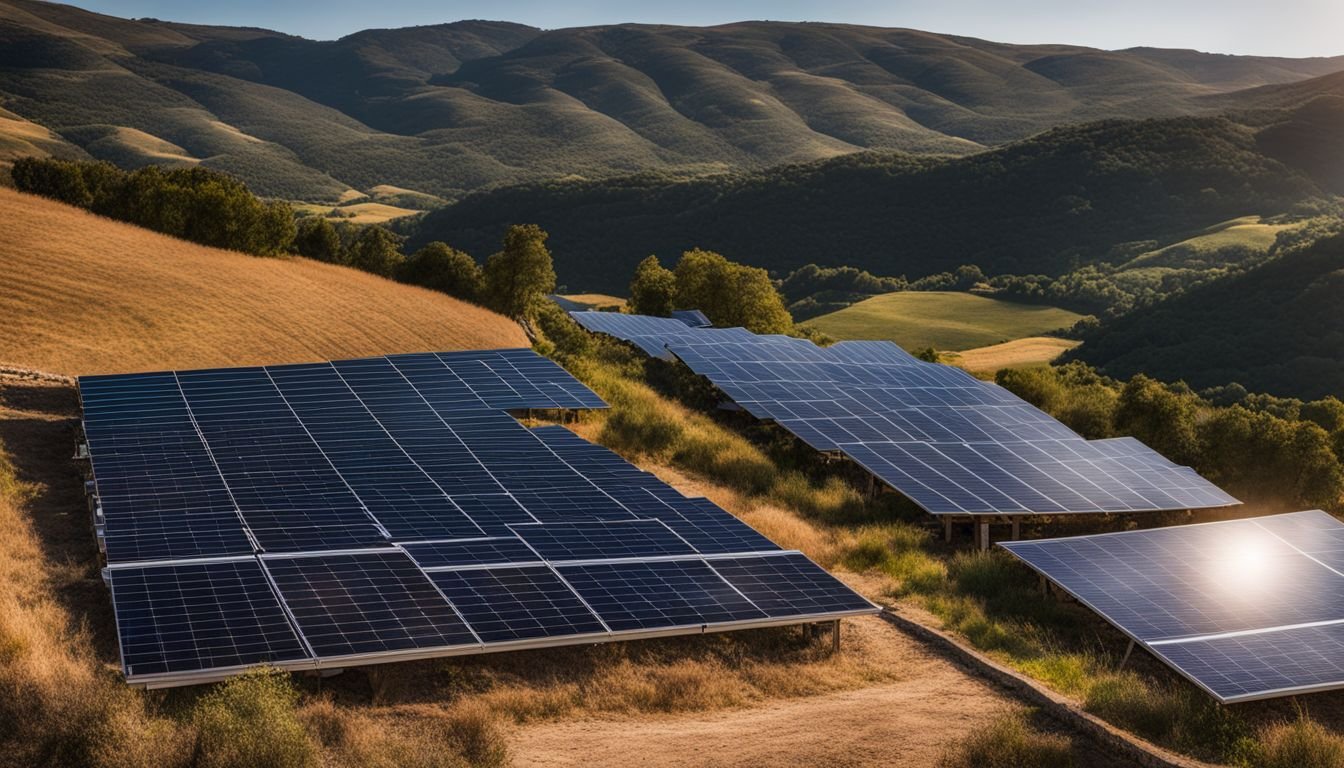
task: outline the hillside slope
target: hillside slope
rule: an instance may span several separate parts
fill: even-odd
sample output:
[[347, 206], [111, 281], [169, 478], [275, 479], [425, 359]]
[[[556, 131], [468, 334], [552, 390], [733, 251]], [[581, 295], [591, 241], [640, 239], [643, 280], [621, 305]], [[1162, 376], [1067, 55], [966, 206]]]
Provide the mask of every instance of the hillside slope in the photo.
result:
[[[784, 273], [810, 263], [859, 267], [880, 275], [921, 276], [975, 263], [988, 274], [1061, 274], [1081, 264], [1108, 259], [1113, 245], [1147, 239], [1166, 244], [1187, 238], [1189, 233], [1241, 215], [1282, 213], [1302, 198], [1322, 194], [1319, 186], [1302, 171], [1262, 154], [1255, 129], [1223, 118], [1176, 118], [1135, 122], [1109, 121], [1057, 129], [1028, 140], [963, 158], [939, 160], [908, 155], [868, 153], [745, 174], [731, 174], [686, 181], [652, 173], [601, 182], [555, 182], [483, 192], [425, 216], [411, 245], [439, 239], [481, 257], [491, 252], [510, 223], [535, 222], [548, 231], [560, 281], [572, 291], [622, 292], [638, 260], [651, 253], [673, 260], [690, 247], [713, 249], [739, 261]], [[1344, 140], [1335, 135], [1332, 146], [1344, 149]]]
[[1104, 373], [1122, 378], [1141, 372], [1162, 380], [1182, 379], [1198, 389], [1237, 382], [1251, 391], [1313, 399], [1329, 395], [1344, 396], [1344, 287], [1344, 236], [1334, 236], [1299, 252], [1291, 253], [1240, 276], [1216, 282], [1111, 323], [1068, 355], [1100, 367]]
[[300, 259], [266, 259], [194, 245], [40, 198], [0, 189], [0, 319], [0, 364], [74, 374], [311, 361], [399, 352], [528, 346], [520, 327], [501, 316], [432, 291], [404, 285], [352, 269]]
[[[689, 174], [812, 161], [867, 149], [960, 155], [1023, 138], [1061, 124], [1117, 117], [1153, 117], [1216, 111], [1209, 98], [1247, 88], [1288, 84], [1344, 70], [1344, 58], [1283, 59], [1147, 49], [1107, 51], [1068, 45], [1012, 45], [912, 30], [815, 23], [746, 22], [703, 28], [627, 24], [545, 31], [506, 22], [467, 21], [411, 28], [366, 30], [335, 41], [313, 41], [264, 30], [120, 19], [35, 0], [0, 0], [0, 106], [46, 127], [97, 157], [128, 165], [150, 162], [198, 162], [237, 173], [262, 194], [333, 201], [348, 189], [390, 184], [449, 198], [490, 186], [574, 175], [592, 178], [652, 169]], [[176, 147], [166, 159], [148, 147]]]

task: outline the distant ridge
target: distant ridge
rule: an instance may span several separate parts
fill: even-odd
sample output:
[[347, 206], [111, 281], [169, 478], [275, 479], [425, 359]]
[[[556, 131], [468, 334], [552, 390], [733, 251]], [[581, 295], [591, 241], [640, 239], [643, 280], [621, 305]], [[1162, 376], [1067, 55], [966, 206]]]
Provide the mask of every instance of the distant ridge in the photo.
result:
[[[69, 152], [83, 152], [124, 165], [193, 162], [237, 173], [262, 194], [321, 201], [385, 183], [449, 199], [486, 187], [567, 177], [597, 178], [640, 171], [697, 174], [820, 160], [864, 150], [961, 155], [1024, 138], [1063, 124], [1110, 118], [1200, 114], [1228, 108], [1215, 98], [1251, 88], [1290, 84], [1344, 70], [1344, 58], [1291, 59], [1143, 48], [1112, 52], [1070, 45], [1012, 45], [920, 31], [819, 23], [744, 22], [704, 28], [628, 24], [544, 31], [508, 22], [468, 21], [400, 29], [369, 29], [334, 41], [318, 42], [266, 30], [125, 20], [34, 0], [0, 0], [0, 107], [57, 133]], [[0, 152], [5, 144], [15, 126], [0, 122]]]

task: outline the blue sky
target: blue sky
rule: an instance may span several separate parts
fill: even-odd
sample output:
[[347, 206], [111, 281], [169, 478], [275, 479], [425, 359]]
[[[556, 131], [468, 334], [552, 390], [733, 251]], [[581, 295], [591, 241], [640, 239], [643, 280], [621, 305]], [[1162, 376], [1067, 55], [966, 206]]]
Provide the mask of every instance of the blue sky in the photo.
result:
[[369, 27], [397, 27], [478, 18], [514, 21], [547, 28], [629, 22], [705, 25], [748, 19], [805, 20], [908, 27], [1016, 43], [1071, 43], [1112, 49], [1141, 45], [1188, 48], [1217, 52], [1301, 57], [1344, 54], [1344, 3], [1340, 0], [1116, 0], [893, 0], [889, 2], [797, 0], [614, 2], [606, 0], [469, 0], [462, 2], [434, 2], [430, 0], [328, 0], [318, 3], [289, 0], [238, 0], [203, 2], [175, 0], [72, 0], [79, 7], [124, 17], [150, 17], [187, 22], [266, 27], [318, 39], [331, 39]]

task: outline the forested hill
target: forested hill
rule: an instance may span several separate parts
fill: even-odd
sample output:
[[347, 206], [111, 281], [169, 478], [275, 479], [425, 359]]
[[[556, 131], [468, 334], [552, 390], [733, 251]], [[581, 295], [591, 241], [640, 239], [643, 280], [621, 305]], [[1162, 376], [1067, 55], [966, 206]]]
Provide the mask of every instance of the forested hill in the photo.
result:
[[[651, 173], [605, 182], [555, 182], [484, 192], [428, 215], [420, 225], [413, 244], [440, 239], [476, 254], [487, 253], [510, 222], [536, 222], [549, 232], [560, 280], [570, 288], [611, 292], [623, 289], [636, 263], [650, 253], [671, 259], [693, 246], [716, 250], [734, 259], [782, 273], [808, 263], [857, 266], [877, 274], [921, 276], [967, 264], [979, 265], [987, 274], [1059, 274], [1080, 264], [1106, 259], [1113, 245], [1138, 240], [1163, 240], [1237, 216], [1282, 213], [1301, 200], [1322, 193], [1319, 184], [1300, 170], [1272, 157], [1259, 143], [1256, 129], [1222, 118], [1176, 118], [1144, 121], [1112, 121], [1058, 129], [1004, 148], [952, 160], [869, 153], [752, 173], [683, 181]], [[1334, 134], [1318, 137], [1339, 152], [1344, 136]]]
[[1321, 241], [1235, 278], [1219, 281], [1159, 304], [1149, 310], [1120, 318], [1085, 342], [1072, 356], [1099, 367], [1108, 375], [1127, 377], [1141, 372], [1162, 380], [1182, 379], [1198, 389], [1238, 382], [1251, 391], [1311, 399], [1332, 395], [1344, 397], [1344, 257], [1344, 234]]
[[706, 28], [630, 25], [544, 30], [501, 22], [467, 21], [412, 28], [366, 30], [335, 41], [313, 41], [260, 29], [196, 26], [149, 19], [125, 20], [38, 0], [0, 0], [0, 163], [9, 147], [110, 160], [122, 166], [199, 164], [235, 173], [262, 195], [325, 200], [385, 183], [449, 198], [491, 186], [576, 175], [593, 178], [650, 170], [700, 174], [819, 160], [865, 150], [962, 155], [1024, 138], [1052, 127], [1107, 118], [1206, 114], [1227, 108], [1208, 99], [1256, 87], [1289, 86], [1344, 69], [1344, 58], [1286, 59], [1151, 49], [1104, 51], [1072, 45], [1011, 45], [911, 30], [814, 23], [746, 22]]

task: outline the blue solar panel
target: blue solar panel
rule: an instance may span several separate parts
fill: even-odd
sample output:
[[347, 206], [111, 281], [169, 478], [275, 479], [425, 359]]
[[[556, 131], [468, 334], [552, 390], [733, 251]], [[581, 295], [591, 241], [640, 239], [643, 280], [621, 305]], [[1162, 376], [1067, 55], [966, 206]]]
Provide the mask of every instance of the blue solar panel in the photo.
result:
[[[841, 451], [933, 514], [1002, 514], [1131, 511], [1225, 506], [1240, 503], [1186, 468], [1176, 466], [1133, 439], [1090, 444], [1054, 419], [1001, 388], [981, 381], [960, 369], [919, 361], [889, 342], [842, 342], [824, 349], [801, 339], [690, 327], [671, 319], [572, 311], [571, 315], [586, 328], [633, 342], [652, 355], [679, 359], [756, 418], [774, 421], [817, 451]], [[1017, 444], [1041, 445], [1027, 457], [1013, 447], [1006, 465], [987, 457], [979, 447]], [[1030, 492], [1043, 481], [1053, 492]]]
[[571, 635], [606, 633], [606, 628], [571, 589], [547, 566], [531, 566], [441, 571], [432, 573], [433, 580], [463, 615], [485, 643], [497, 643], [538, 638], [558, 638]]
[[535, 562], [543, 559], [517, 537], [493, 537], [489, 538], [452, 541], [407, 543], [400, 546], [424, 569], [443, 567]]
[[681, 560], [634, 563], [576, 565], [557, 568], [560, 574], [613, 631], [700, 626], [765, 619], [767, 615], [744, 597], [701, 560]]
[[299, 661], [309, 657], [255, 558], [241, 560], [114, 568], [109, 573], [124, 671], [129, 680], [213, 668], [231, 668]]
[[691, 554], [695, 554], [695, 550], [668, 527], [658, 520], [633, 520], [620, 522], [574, 522], [514, 527], [515, 532], [533, 549], [548, 561], [638, 558]]
[[1257, 518], [1040, 541], [1006, 542], [999, 544], [1224, 701], [1279, 695], [1279, 691], [1320, 686], [1333, 674], [1332, 687], [1344, 687], [1344, 678], [1326, 658], [1337, 649], [1344, 620], [1344, 576], [1310, 551], [1317, 546], [1327, 551], [1344, 538], [1344, 525], [1322, 512], [1314, 511]]
[[267, 557], [263, 562], [307, 642], [320, 657], [334, 657], [479, 644], [466, 625], [425, 574], [402, 552], [390, 550], [378, 552], [310, 555], [290, 558]]
[[[701, 561], [687, 558], [702, 553], [777, 551], [777, 546], [705, 499], [690, 499], [616, 455], [558, 427], [526, 428], [504, 410], [603, 407], [596, 395], [555, 365], [526, 349], [478, 352], [406, 355], [329, 363], [89, 378], [82, 382], [87, 433], [100, 505], [99, 518], [112, 575], [128, 678], [156, 686], [216, 680], [255, 662], [300, 669], [481, 651], [483, 643], [532, 644], [613, 639], [627, 633], [699, 631], [703, 624], [734, 625], [767, 618]], [[556, 571], [556, 564], [571, 565], [616, 623], [607, 626]], [[244, 558], [199, 560], [204, 555], [240, 555]], [[647, 569], [627, 561], [655, 558]], [[633, 588], [635, 602], [615, 604]], [[164, 560], [138, 567], [124, 561]]]
[[710, 560], [710, 566], [721, 576], [769, 616], [779, 616], [838, 613], [848, 611], [870, 611], [874, 606], [800, 553]]
[[695, 328], [708, 327], [712, 325], [711, 321], [699, 310], [691, 309], [693, 310], [674, 310], [670, 313], [672, 318], [679, 321], [688, 326]]

